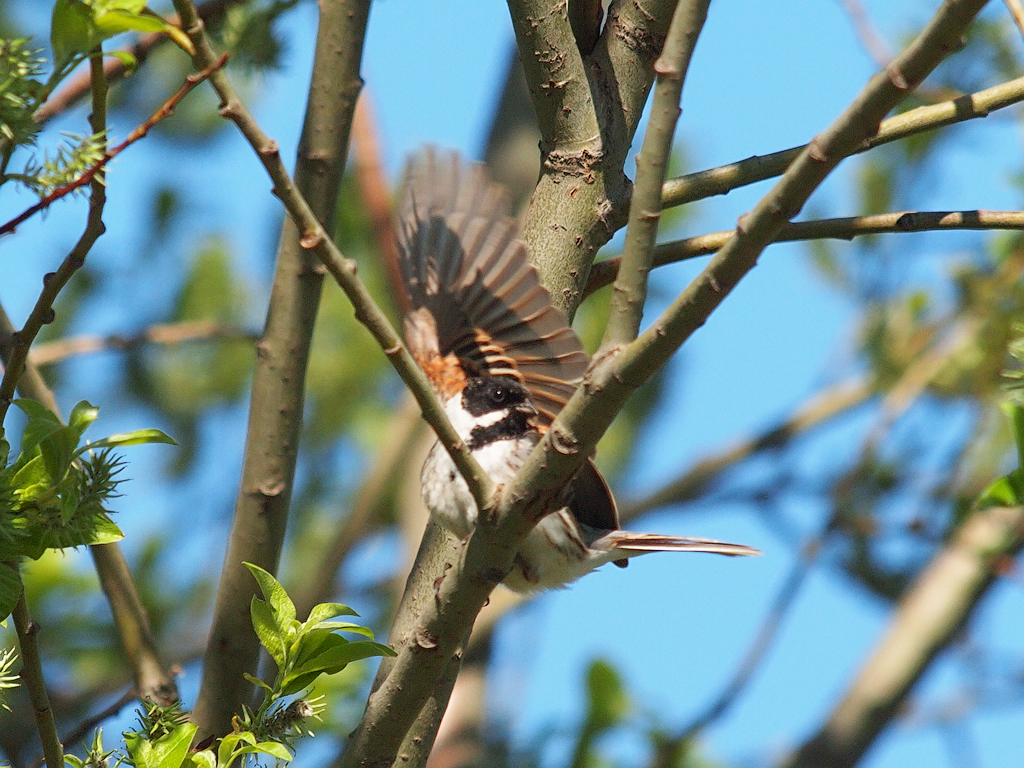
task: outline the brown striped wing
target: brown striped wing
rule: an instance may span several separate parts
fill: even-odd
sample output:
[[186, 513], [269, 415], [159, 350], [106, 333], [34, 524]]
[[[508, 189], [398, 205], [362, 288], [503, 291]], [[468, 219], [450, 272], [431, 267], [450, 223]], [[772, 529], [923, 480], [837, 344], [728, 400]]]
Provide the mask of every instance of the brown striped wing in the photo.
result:
[[430, 374], [430, 360], [453, 354], [471, 375], [509, 375], [517, 378], [529, 389], [533, 402], [549, 424], [571, 395], [587, 367], [587, 357], [575, 333], [551, 305], [549, 292], [541, 285], [536, 269], [529, 263], [526, 245], [516, 237], [517, 227], [509, 212], [508, 198], [503, 188], [491, 182], [483, 165], [463, 165], [456, 154], [427, 150], [414, 157], [408, 165], [397, 225], [401, 272], [408, 300], [404, 325], [408, 347]]

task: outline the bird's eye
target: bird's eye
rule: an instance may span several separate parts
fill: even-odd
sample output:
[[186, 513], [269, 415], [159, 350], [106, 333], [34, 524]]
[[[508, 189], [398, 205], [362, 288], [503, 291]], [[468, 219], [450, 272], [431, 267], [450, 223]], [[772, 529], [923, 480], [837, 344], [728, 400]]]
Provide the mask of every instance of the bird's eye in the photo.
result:
[[492, 399], [495, 404], [499, 404], [503, 403], [506, 399], [507, 391], [500, 387], [493, 389], [492, 395]]

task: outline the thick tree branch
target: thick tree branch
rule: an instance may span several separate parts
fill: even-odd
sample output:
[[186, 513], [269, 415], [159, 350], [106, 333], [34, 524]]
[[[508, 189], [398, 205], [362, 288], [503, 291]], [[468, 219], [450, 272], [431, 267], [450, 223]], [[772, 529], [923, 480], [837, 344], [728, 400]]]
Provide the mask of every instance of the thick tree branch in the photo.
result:
[[651, 114], [641, 150], [636, 159], [637, 171], [623, 252], [616, 280], [602, 346], [610, 348], [633, 341], [639, 332], [647, 293], [647, 282], [661, 214], [661, 188], [665, 178], [678, 118], [681, 112], [680, 103], [685, 78], [698, 37], [705, 21], [710, 0], [680, 0], [676, 6], [663, 51], [653, 67], [657, 75]]
[[594, 143], [599, 141], [599, 129], [582, 57], [578, 49], [569, 20], [566, 0], [508, 0], [509, 10], [542, 136], [542, 153], [548, 155], [553, 151], [574, 152], [592, 148]]
[[390, 664], [388, 676], [370, 698], [361, 724], [350, 740], [342, 764], [348, 768], [391, 765], [410, 726], [433, 691], [493, 587], [510, 569], [517, 546], [533, 525], [556, 502], [565, 483], [590, 452], [630, 393], [660, 367], [751, 267], [759, 253], [833, 167], [876, 130], [883, 116], [946, 55], [956, 48], [962, 33], [984, 2], [945, 2], [933, 22], [894, 62], [890, 70], [872, 80], [853, 106], [796, 161], [773, 193], [744, 221], [743, 234], [719, 254], [710, 271], [679, 299], [653, 327], [619, 354], [597, 359], [588, 376], [514, 480], [504, 487], [498, 509], [492, 514], [485, 509], [461, 556], [435, 587], [432, 601], [426, 594], [415, 629], [402, 641], [392, 643], [398, 655]]
[[[287, 220], [282, 232], [265, 329], [258, 345], [242, 477], [203, 670], [203, 679], [193, 717], [203, 735], [230, 731], [231, 719], [252, 696], [252, 686], [242, 678], [243, 672], [255, 674], [260, 646], [250, 624], [249, 602], [257, 587], [242, 562], [252, 562], [276, 574], [283, 542], [293, 485], [304, 400], [304, 384], [312, 333], [322, 286], [322, 270], [308, 251], [331, 241], [326, 229], [330, 228], [346, 156], [353, 111], [362, 82], [359, 72], [369, 5], [367, 0], [322, 2], [312, 79], [297, 166], [297, 181], [293, 184], [284, 172], [276, 144], [261, 132], [220, 71], [211, 81], [223, 100], [220, 114], [233, 119], [256, 149], [265, 167], [274, 169], [275, 192], [295, 206], [300, 199], [304, 218], [298, 227]], [[216, 60], [191, 1], [175, 0], [176, 10], [197, 51], [194, 61], [198, 70]]]
[[[1024, 76], [981, 91], [937, 104], [917, 108], [883, 121], [874, 135], [867, 138], [853, 153], [864, 152], [875, 147], [924, 132], [972, 119], [986, 117], [992, 112], [1024, 101]], [[717, 195], [726, 194], [734, 189], [781, 175], [798, 156], [808, 148], [804, 145], [763, 156], [756, 156], [734, 163], [668, 180], [663, 187], [663, 206], [670, 207]]]
[[[852, 240], [858, 236], [950, 230], [1024, 230], [1024, 212], [974, 210], [970, 211], [912, 211], [863, 216], [786, 223], [775, 238], [774, 243], [822, 239]], [[736, 230], [728, 230], [660, 244], [654, 248], [652, 268], [716, 253], [735, 235]], [[592, 268], [585, 291], [586, 296], [613, 282], [618, 271], [621, 257], [613, 257], [596, 263]]]
[[852, 768], [898, 711], [912, 688], [941, 650], [947, 646], [964, 625], [1001, 570], [1024, 546], [1024, 508], [1000, 508], [975, 511], [922, 573], [901, 601], [883, 638], [821, 730], [802, 747], [788, 764], [792, 768], [808, 768], [825, 765], [835, 768]]
[[502, 509], [512, 500], [525, 497], [531, 489], [543, 494], [554, 494], [590, 452], [631, 393], [666, 363], [677, 348], [695, 331], [755, 264], [760, 253], [776, 236], [788, 219], [797, 214], [811, 193], [843, 158], [857, 149], [875, 130], [883, 117], [946, 56], [959, 47], [961, 36], [985, 0], [947, 0], [923, 32], [897, 57], [886, 71], [872, 78], [853, 104], [795, 160], [775, 188], [748, 214], [741, 217], [739, 228], [708, 266], [647, 331], [619, 354], [595, 359], [586, 378], [515, 479], [504, 489]]

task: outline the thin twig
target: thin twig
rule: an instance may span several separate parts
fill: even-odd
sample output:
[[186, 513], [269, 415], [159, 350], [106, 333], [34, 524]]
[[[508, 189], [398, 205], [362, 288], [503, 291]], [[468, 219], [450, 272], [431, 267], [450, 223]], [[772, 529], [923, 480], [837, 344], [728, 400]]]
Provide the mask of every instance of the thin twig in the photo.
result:
[[135, 334], [113, 334], [105, 336], [91, 335], [76, 336], [36, 345], [30, 352], [29, 361], [40, 366], [54, 364], [76, 356], [110, 350], [127, 351], [149, 344], [173, 346], [188, 342], [203, 341], [239, 341], [254, 342], [259, 339], [256, 333], [208, 320], [201, 320], [153, 325]]
[[1012, 16], [1019, 32], [1024, 36], [1024, 4], [1019, 0], [1004, 0], [1004, 3]]
[[776, 596], [754, 640], [732, 678], [712, 704], [674, 739], [680, 743], [688, 742], [708, 726], [721, 718], [732, 706], [757, 672], [783, 624], [824, 546], [827, 535], [827, 531], [805, 545]]
[[107, 720], [118, 715], [122, 710], [138, 698], [138, 694], [135, 688], [129, 688], [109, 705], [85, 719], [66, 735], [63, 741], [64, 747], [68, 749], [75, 746], [86, 738], [99, 726]]
[[106, 151], [103, 158], [87, 170], [78, 178], [53, 190], [38, 202], [0, 227], [0, 236], [12, 233], [20, 225], [37, 213], [47, 208], [55, 202], [90, 183], [103, 171], [107, 164], [128, 147], [146, 136], [151, 128], [173, 113], [174, 107], [194, 88], [211, 74], [224, 66], [228, 60], [226, 54], [199, 73], [189, 75], [179, 90], [145, 121], [134, 129], [125, 140], [113, 148]]
[[[70, 79], [38, 109], [33, 117], [36, 122], [42, 124], [69, 109], [87, 96], [91, 90], [90, 76], [87, 72]], [[121, 50], [134, 58], [137, 66], [141, 65], [155, 48], [169, 41], [169, 37], [163, 33], [149, 33], [140, 36], [134, 45]], [[216, 23], [222, 18], [230, 6], [244, 2], [246, 0], [208, 0], [197, 7], [198, 14], [208, 24]], [[123, 60], [111, 54], [104, 62], [104, 71], [108, 85], [112, 85], [131, 74]], [[173, 15], [167, 18], [169, 24], [178, 25], [178, 17]]]
[[846, 11], [852, 22], [857, 36], [871, 58], [880, 69], [884, 68], [891, 61], [893, 54], [885, 40], [872, 22], [866, 10], [859, 0], [840, 0], [841, 4]]
[[705, 21], [710, 0], [680, 0], [676, 7], [662, 53], [654, 65], [656, 80], [651, 113], [641, 150], [636, 159], [637, 171], [623, 251], [617, 275], [602, 346], [609, 349], [633, 341], [639, 332], [647, 293], [647, 282], [662, 209], [661, 190], [666, 174], [677, 122], [681, 112], [680, 101], [690, 60]]
[[697, 498], [704, 493], [730, 468], [758, 453], [780, 450], [797, 438], [868, 401], [874, 391], [867, 380], [853, 380], [829, 387], [809, 399], [782, 422], [731, 447], [706, 456], [697, 462], [679, 477], [640, 499], [622, 505], [620, 516], [624, 523], [667, 505], [683, 503]]
[[[64, 768], [63, 748], [59, 740], [42, 670], [42, 664], [36, 637], [40, 627], [30, 618], [23, 588], [13, 611], [12, 616], [17, 634], [22, 661], [20, 676], [30, 698], [47, 768]], [[0, 567], [13, 567], [17, 573], [17, 567], [0, 563]]]
[[[880, 234], [898, 234], [950, 230], [1024, 230], [1024, 211], [914, 211], [786, 223], [775, 238], [774, 243], [824, 239], [852, 240], [860, 236]], [[728, 230], [660, 244], [655, 247], [652, 267], [658, 267], [716, 253], [734, 236], [736, 230]], [[585, 291], [587, 296], [611, 283], [618, 271], [621, 257], [613, 257], [597, 263], [592, 268]]]
[[[852, 153], [860, 153], [881, 145], [967, 120], [986, 117], [992, 112], [1024, 101], [1024, 76], [984, 90], [940, 103], [916, 108], [882, 121], [876, 133], [863, 141]], [[808, 148], [804, 145], [762, 156], [755, 156], [741, 161], [667, 180], [663, 187], [663, 207], [676, 206], [717, 195], [726, 194], [734, 189], [782, 175], [797, 156]]]

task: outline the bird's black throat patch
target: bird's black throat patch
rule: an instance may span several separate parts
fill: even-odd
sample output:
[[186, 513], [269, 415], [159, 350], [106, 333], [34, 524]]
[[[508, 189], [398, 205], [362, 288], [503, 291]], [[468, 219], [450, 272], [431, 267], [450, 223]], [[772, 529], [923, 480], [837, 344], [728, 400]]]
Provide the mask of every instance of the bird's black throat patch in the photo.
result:
[[468, 442], [468, 446], [471, 451], [487, 446], [496, 441], [521, 438], [533, 429], [529, 422], [532, 414], [514, 408], [504, 417], [498, 421], [488, 426], [481, 426], [475, 427], [471, 430]]

